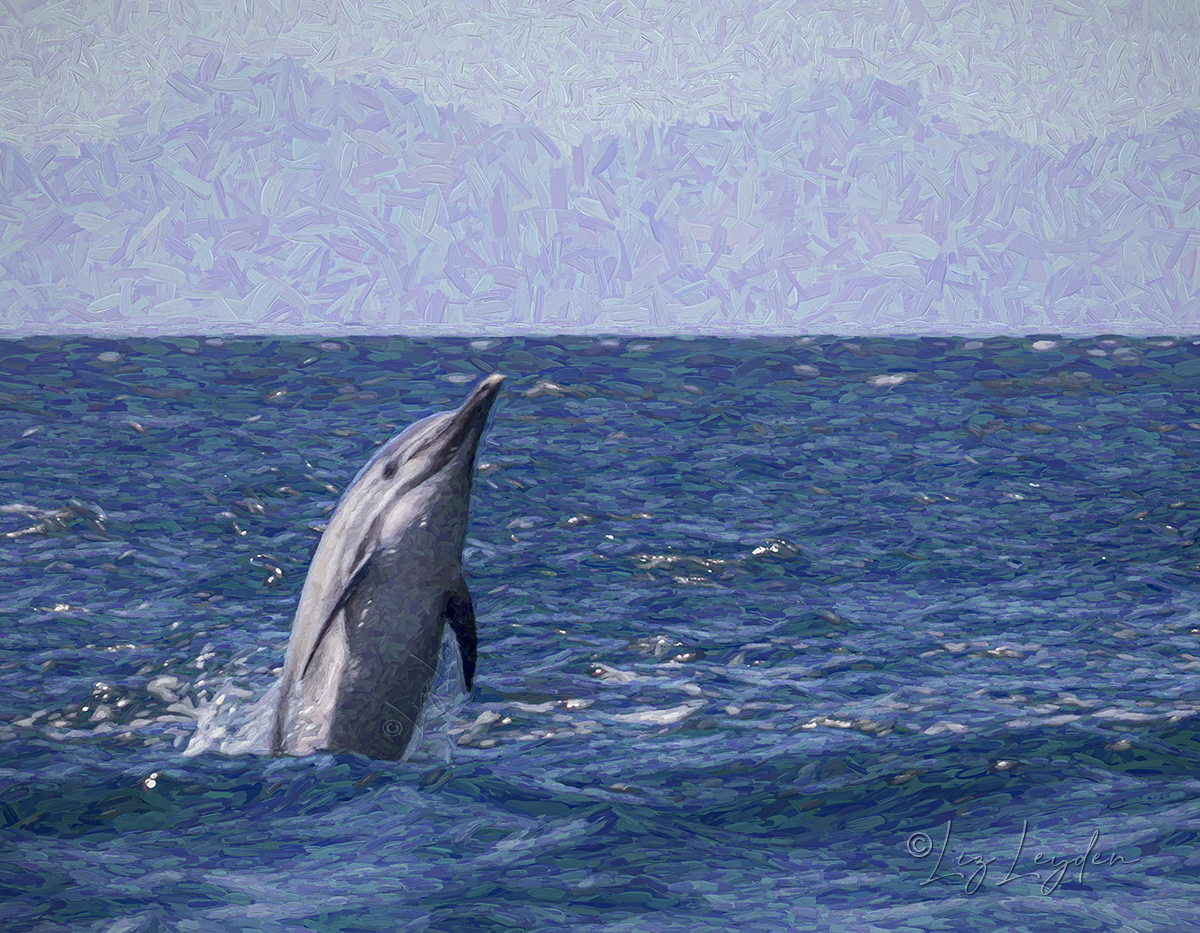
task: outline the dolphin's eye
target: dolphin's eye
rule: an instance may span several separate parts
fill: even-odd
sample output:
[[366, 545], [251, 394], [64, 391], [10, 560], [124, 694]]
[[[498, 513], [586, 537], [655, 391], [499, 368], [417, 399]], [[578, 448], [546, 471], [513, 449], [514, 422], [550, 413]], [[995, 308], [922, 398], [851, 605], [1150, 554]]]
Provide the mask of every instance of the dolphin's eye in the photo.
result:
[[385, 479], [391, 479], [396, 473], [398, 468], [398, 464], [396, 460], [390, 460], [384, 467], [382, 472]]

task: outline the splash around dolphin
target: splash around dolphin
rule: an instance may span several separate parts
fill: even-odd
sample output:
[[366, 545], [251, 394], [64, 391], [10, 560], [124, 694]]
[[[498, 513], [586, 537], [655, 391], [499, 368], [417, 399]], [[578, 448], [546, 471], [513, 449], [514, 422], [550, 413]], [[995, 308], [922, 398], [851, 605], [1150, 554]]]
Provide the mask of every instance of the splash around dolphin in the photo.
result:
[[477, 640], [473, 604], [463, 575], [462, 558], [477, 447], [504, 376], [496, 372], [477, 383], [459, 410], [438, 413], [415, 423], [381, 447], [346, 488], [314, 554], [295, 615], [281, 679], [280, 698], [271, 739], [271, 754], [305, 755], [320, 749], [357, 752], [377, 759], [400, 760], [409, 752], [418, 717], [431, 689], [447, 623], [455, 636], [466, 690], [470, 690], [475, 667]]

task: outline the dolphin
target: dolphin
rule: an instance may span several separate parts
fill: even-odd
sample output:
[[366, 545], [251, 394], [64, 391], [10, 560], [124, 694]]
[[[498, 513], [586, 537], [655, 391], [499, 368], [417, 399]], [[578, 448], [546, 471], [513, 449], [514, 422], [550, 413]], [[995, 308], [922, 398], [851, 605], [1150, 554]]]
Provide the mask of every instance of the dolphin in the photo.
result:
[[462, 556], [477, 447], [504, 376], [496, 372], [478, 382], [458, 410], [438, 413], [415, 423], [382, 446], [362, 468], [344, 492], [314, 553], [295, 615], [281, 678], [279, 700], [271, 740], [271, 754], [305, 755], [319, 749], [357, 752], [376, 759], [399, 760], [405, 757], [434, 678], [447, 623], [455, 636], [466, 691], [470, 690], [476, 662], [477, 639], [473, 603], [463, 575]]

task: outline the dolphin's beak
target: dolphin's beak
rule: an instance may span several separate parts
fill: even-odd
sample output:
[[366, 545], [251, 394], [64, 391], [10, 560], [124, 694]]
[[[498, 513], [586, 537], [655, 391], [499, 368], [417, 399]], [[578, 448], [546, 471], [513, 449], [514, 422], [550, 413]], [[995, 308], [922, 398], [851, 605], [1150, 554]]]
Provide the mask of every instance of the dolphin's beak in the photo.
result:
[[[482, 433], [487, 418], [505, 375], [498, 373], [492, 373], [477, 383], [465, 401], [454, 415], [447, 436], [454, 439], [454, 446], [461, 447], [464, 442], [477, 441]], [[472, 455], [474, 447], [472, 443]]]
[[502, 373], [492, 373], [476, 384], [471, 393], [460, 408], [460, 415], [463, 411], [476, 409], [485, 405], [484, 412], [489, 409], [505, 377]]

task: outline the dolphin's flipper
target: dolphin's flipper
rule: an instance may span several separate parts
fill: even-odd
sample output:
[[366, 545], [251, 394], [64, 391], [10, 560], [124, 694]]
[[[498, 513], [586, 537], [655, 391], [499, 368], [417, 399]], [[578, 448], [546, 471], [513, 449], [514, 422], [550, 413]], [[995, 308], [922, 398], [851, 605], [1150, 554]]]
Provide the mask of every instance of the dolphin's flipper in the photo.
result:
[[464, 582], [460, 582], [459, 587], [454, 591], [448, 593], [444, 611], [444, 615], [455, 635], [458, 644], [466, 690], [471, 691], [477, 656], [477, 639], [475, 615], [471, 596]]
[[301, 674], [301, 678], [306, 676], [321, 646], [324, 639], [331, 629], [335, 618], [358, 593], [367, 579], [371, 574], [384, 549], [378, 549], [359, 567], [348, 583], [322, 625]]

